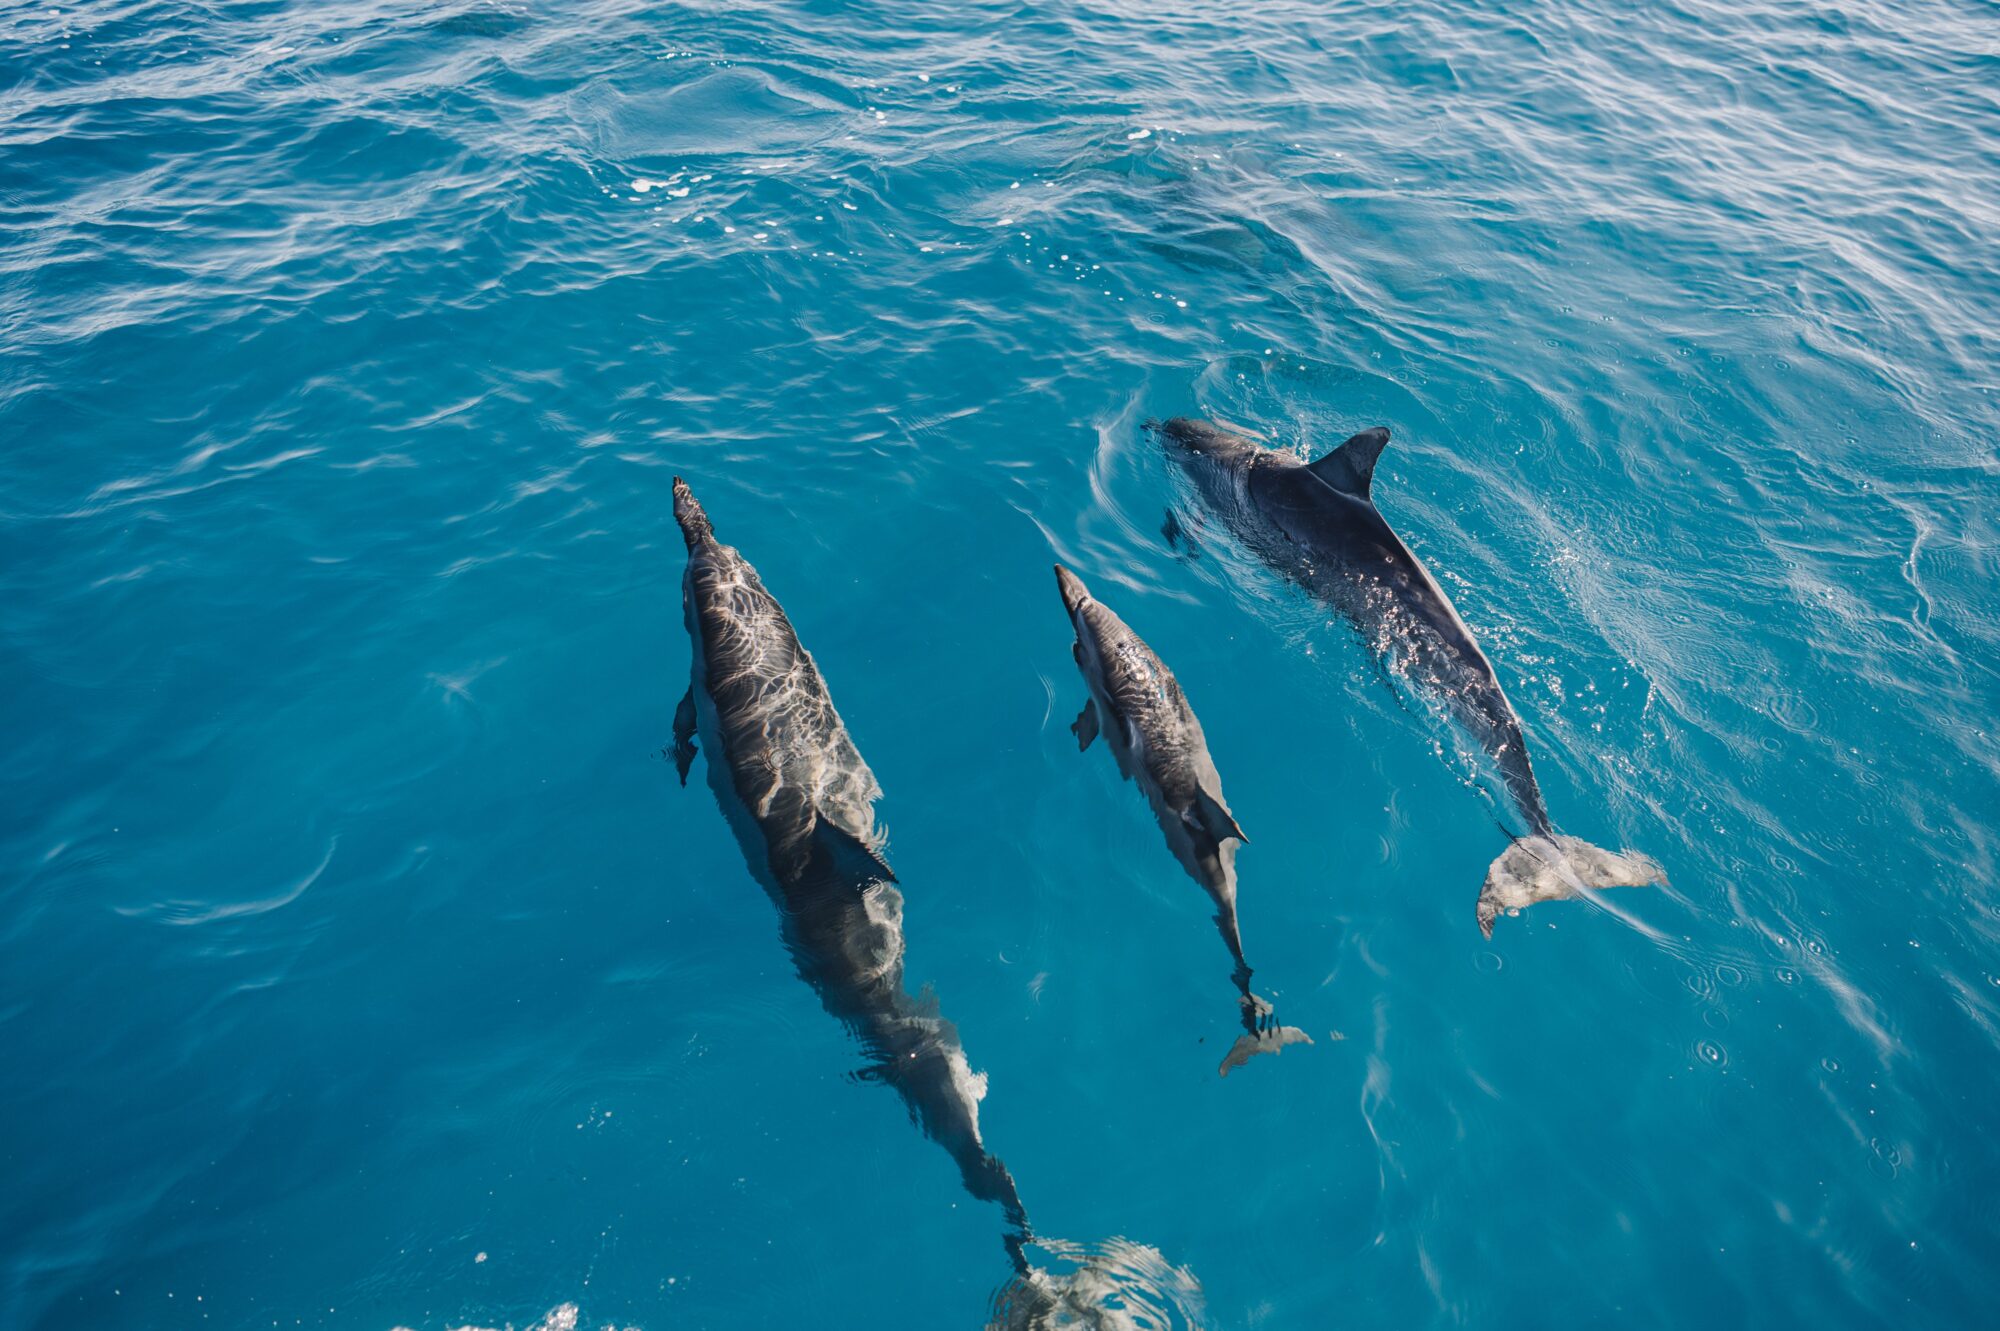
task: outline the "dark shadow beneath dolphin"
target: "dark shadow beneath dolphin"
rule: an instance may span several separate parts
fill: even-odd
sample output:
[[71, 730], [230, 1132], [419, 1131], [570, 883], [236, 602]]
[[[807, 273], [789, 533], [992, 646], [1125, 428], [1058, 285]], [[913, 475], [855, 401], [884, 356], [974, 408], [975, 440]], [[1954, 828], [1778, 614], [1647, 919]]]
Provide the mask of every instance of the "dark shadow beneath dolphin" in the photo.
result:
[[1539, 902], [1576, 896], [1583, 890], [1664, 882], [1660, 866], [1644, 854], [1608, 851], [1555, 831], [1533, 771], [1521, 725], [1489, 661], [1441, 588], [1377, 510], [1371, 492], [1373, 471], [1390, 435], [1384, 426], [1361, 432], [1309, 465], [1213, 422], [1178, 417], [1151, 427], [1212, 509], [1257, 557], [1355, 625], [1382, 665], [1440, 703], [1491, 759], [1527, 829], [1489, 867], [1477, 905], [1478, 927], [1490, 938], [1495, 918]]

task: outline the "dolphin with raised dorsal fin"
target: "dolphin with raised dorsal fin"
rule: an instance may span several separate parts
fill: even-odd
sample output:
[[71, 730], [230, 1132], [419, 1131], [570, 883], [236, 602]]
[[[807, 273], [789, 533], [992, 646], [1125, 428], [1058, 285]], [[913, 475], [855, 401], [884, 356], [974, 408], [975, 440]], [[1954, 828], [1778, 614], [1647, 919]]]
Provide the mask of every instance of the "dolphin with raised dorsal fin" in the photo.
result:
[[1006, 1243], [1017, 1270], [1024, 1269], [1021, 1248], [1031, 1237], [1012, 1174], [983, 1144], [978, 1117], [987, 1079], [971, 1070], [954, 1025], [942, 1017], [930, 992], [912, 996], [904, 987], [903, 899], [884, 855], [872, 808], [881, 791], [836, 710], [814, 660], [802, 646], [785, 612], [741, 553], [717, 540], [708, 517], [684, 481], [674, 479], [674, 510], [689, 554], [683, 582], [683, 613], [694, 647], [691, 684], [676, 713], [674, 753], [683, 784], [699, 747], [707, 751], [709, 780], [754, 873], [780, 910], [784, 940], [798, 970], [829, 1012], [852, 1030], [873, 1061], [862, 1075], [894, 1087], [920, 1128], [949, 1152], [970, 1195], [1001, 1205], [1011, 1228]]
[[1498, 914], [1595, 889], [1663, 883], [1666, 877], [1657, 863], [1641, 853], [1608, 851], [1555, 831], [1534, 773], [1518, 716], [1507, 699], [1490, 662], [1435, 579], [1384, 519], [1372, 500], [1372, 475], [1391, 434], [1385, 426], [1363, 431], [1308, 465], [1217, 423], [1180, 417], [1152, 427], [1219, 517], [1259, 558], [1353, 622], [1385, 665], [1441, 700], [1496, 765], [1509, 796], [1528, 828], [1489, 867], [1475, 911], [1481, 932], [1489, 937]]
[[1270, 1004], [1250, 991], [1251, 969], [1245, 959], [1237, 910], [1236, 850], [1248, 841], [1223, 798], [1220, 781], [1201, 726], [1172, 671], [1118, 615], [1095, 598], [1077, 575], [1058, 563], [1054, 571], [1076, 638], [1071, 651], [1092, 695], [1071, 729], [1084, 750], [1103, 732], [1123, 774], [1144, 790], [1175, 857], [1215, 903], [1217, 925], [1236, 965], [1234, 976], [1244, 1029], [1220, 1065], [1221, 1076], [1260, 1053], [1281, 1051], [1286, 1045], [1313, 1042], [1302, 1030], [1277, 1024]]

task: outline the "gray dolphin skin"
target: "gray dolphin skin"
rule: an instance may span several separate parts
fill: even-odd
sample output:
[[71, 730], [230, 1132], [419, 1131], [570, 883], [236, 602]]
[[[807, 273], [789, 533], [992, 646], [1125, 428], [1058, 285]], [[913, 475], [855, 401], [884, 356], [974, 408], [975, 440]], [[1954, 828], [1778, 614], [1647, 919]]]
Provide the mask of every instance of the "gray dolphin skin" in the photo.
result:
[[784, 612], [740, 553], [718, 541], [704, 511], [683, 480], [674, 479], [674, 511], [687, 547], [682, 610], [694, 646], [691, 685], [676, 714], [674, 751], [684, 786], [700, 734], [712, 789], [737, 835], [748, 863], [779, 909], [784, 940], [800, 976], [813, 988], [826, 1010], [849, 1028], [873, 1062], [863, 1075], [894, 1087], [922, 1131], [949, 1152], [970, 1195], [1002, 1206], [1011, 1229], [1006, 1242], [1017, 1272], [1027, 1271], [1020, 1251], [1028, 1236], [1026, 1215], [1009, 1170], [982, 1143], [978, 1112], [986, 1080], [972, 1072], [956, 1031], [928, 993], [914, 998], [904, 988], [903, 898], [883, 857], [873, 809], [880, 788], [849, 736], [818, 671]]
[[1363, 431], [1309, 465], [1210, 421], [1176, 418], [1152, 427], [1211, 508], [1254, 555], [1355, 624], [1383, 664], [1438, 699], [1492, 760], [1527, 829], [1489, 867], [1475, 912], [1482, 933], [1490, 938], [1495, 918], [1543, 901], [1576, 896], [1580, 890], [1663, 883], [1660, 865], [1642, 854], [1610, 852], [1555, 831], [1535, 777], [1521, 727], [1489, 661], [1441, 588], [1377, 510], [1370, 491], [1375, 465], [1391, 435], [1385, 426]]
[[1144, 791], [1176, 859], [1216, 904], [1216, 923], [1236, 965], [1235, 976], [1244, 1031], [1221, 1062], [1219, 1073], [1224, 1076], [1257, 1054], [1312, 1040], [1301, 1030], [1276, 1024], [1269, 1004], [1252, 993], [1237, 912], [1236, 852], [1247, 840], [1223, 798], [1221, 783], [1201, 726], [1172, 671], [1117, 614], [1093, 597], [1081, 579], [1058, 563], [1054, 574], [1076, 638], [1071, 651], [1091, 693], [1072, 729], [1084, 750], [1103, 732], [1121, 773]]

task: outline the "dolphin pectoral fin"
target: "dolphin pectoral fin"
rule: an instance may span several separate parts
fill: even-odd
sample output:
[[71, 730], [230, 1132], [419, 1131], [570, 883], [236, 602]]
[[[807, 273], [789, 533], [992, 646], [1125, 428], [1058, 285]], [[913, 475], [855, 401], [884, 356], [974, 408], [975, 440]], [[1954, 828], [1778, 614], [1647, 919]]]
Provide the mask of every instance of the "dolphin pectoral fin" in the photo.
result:
[[693, 689], [692, 684], [676, 708], [674, 723], [674, 742], [671, 751], [675, 761], [681, 785], [685, 789], [689, 772], [696, 753], [695, 736], [697, 725]]
[[1353, 436], [1338, 447], [1309, 465], [1314, 475], [1333, 488], [1365, 499], [1369, 498], [1373, 471], [1381, 453], [1390, 439], [1390, 430], [1384, 426], [1377, 426]]
[[[1118, 710], [1115, 702], [1108, 704], [1108, 709], [1112, 720], [1118, 722], [1118, 739], [1128, 750], [1134, 747], [1135, 737], [1130, 719]], [[1102, 715], [1096, 710], [1094, 696], [1090, 704], [1086, 709], [1101, 723]], [[1075, 650], [1079, 667], [1084, 668], [1080, 645]], [[1088, 741], [1079, 736], [1082, 743], [1080, 747], [1087, 747]], [[1093, 733], [1097, 733], [1100, 726], [1093, 724]]]
[[1188, 812], [1190, 824], [1204, 830], [1218, 843], [1227, 838], [1233, 838], [1242, 844], [1248, 844], [1248, 839], [1229, 811], [1206, 789], [1197, 787], [1194, 808]]
[[866, 843], [823, 815], [817, 818], [812, 837], [829, 853], [840, 873], [861, 885], [870, 880], [891, 883], [897, 882], [896, 876], [876, 847]]
[[1079, 752], [1086, 750], [1097, 737], [1100, 731], [1099, 718], [1094, 697], [1086, 702], [1070, 728], [1078, 741]]
[[1194, 534], [1173, 509], [1167, 509], [1160, 532], [1170, 549], [1185, 555], [1189, 560], [1198, 560], [1203, 552]]

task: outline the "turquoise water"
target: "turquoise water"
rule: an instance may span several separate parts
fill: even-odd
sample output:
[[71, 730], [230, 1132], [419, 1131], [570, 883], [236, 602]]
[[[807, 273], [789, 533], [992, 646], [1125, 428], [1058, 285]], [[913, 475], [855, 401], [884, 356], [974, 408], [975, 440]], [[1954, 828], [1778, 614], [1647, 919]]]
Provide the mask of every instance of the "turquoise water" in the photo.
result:
[[[1106, 6], [136, 3], [0, 11], [0, 700], [8, 800], [0, 833], [0, 1326], [345, 1328], [578, 1325], [978, 1327], [1009, 1277], [998, 1208], [974, 1201], [799, 977], [717, 803], [663, 754], [689, 666], [669, 477], [684, 474], [789, 612], [883, 789], [914, 984], [929, 981], [989, 1086], [980, 1119], [1055, 1267], [1092, 1260], [1139, 1324], [1218, 1327], [1989, 1326], [2000, 1289], [2000, 740], [2000, 459], [2000, 26], [1983, 3]], [[1384, 685], [1358, 641], [1215, 532], [1177, 553], [1161, 525], [1196, 504], [1141, 423], [1186, 412], [1232, 419], [1311, 454], [1377, 422], [1395, 431], [1374, 494], [1495, 659], [1564, 830], [1660, 859], [1672, 886], [1536, 908], [1481, 939], [1472, 911], [1502, 813], [1456, 739]], [[1317, 1042], [1216, 1078], [1236, 1014], [1208, 902], [1172, 861], [1142, 797], [1067, 732], [1084, 694], [1049, 564], [1076, 567], [1180, 675], [1243, 825], [1241, 922], [1260, 990]]]

